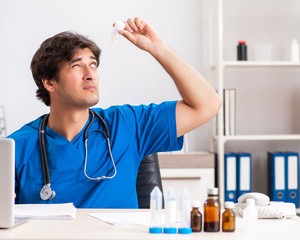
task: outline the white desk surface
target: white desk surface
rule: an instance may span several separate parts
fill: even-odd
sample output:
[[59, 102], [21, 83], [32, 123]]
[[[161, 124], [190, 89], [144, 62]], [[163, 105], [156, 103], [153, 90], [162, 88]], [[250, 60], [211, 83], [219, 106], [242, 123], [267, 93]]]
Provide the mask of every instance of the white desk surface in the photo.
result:
[[209, 233], [203, 232], [186, 235], [174, 234], [170, 235], [164, 234], [148, 234], [148, 227], [134, 226], [114, 226], [90, 216], [86, 213], [91, 213], [109, 211], [128, 211], [128, 210], [78, 209], [76, 219], [74, 220], [32, 220], [11, 229], [0, 229], [0, 239], [40, 239], [62, 239], [66, 240], [71, 239], [106, 239], [110, 240], [119, 239], [127, 239], [134, 240], [138, 239], [142, 240], [153, 239], [190, 239], [207, 240], [212, 239], [216, 240], [220, 239], [225, 240], [234, 240], [236, 239], [241, 240], [245, 239], [249, 240], [256, 239], [286, 239], [291, 240], [300, 238], [300, 218], [296, 217], [292, 219], [288, 219], [280, 220], [276, 219], [260, 220], [257, 229], [252, 232], [245, 230], [241, 227], [243, 222], [241, 218], [237, 218], [237, 225], [235, 233], [225, 233], [221, 232], [215, 233]]

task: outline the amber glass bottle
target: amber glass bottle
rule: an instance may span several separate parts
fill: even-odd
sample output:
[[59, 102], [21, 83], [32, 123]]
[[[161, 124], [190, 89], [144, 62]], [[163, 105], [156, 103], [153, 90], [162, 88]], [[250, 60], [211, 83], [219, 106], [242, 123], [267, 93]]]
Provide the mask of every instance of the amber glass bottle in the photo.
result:
[[234, 232], [235, 230], [235, 218], [236, 216], [233, 210], [234, 206], [234, 203], [232, 202], [225, 202], [225, 210], [222, 215], [222, 231], [225, 232]]
[[219, 232], [220, 230], [220, 204], [218, 194], [218, 188], [210, 188], [207, 190], [208, 196], [207, 200], [204, 203], [204, 231], [207, 232]]
[[202, 215], [200, 211], [199, 210], [200, 205], [200, 201], [193, 201], [192, 203], [191, 220], [191, 227], [193, 232], [201, 232], [202, 230]]

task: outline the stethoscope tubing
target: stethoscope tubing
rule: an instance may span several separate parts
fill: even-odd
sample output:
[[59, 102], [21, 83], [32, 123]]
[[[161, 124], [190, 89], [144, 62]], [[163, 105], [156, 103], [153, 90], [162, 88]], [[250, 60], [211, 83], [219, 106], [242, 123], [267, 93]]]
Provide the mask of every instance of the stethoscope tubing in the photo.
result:
[[[89, 112], [92, 116], [90, 121], [84, 131], [84, 143], [85, 149], [84, 170], [84, 174], [89, 180], [93, 180], [98, 181], [106, 179], [111, 179], [115, 177], [117, 173], [115, 162], [112, 154], [110, 142], [110, 136], [109, 131], [107, 125], [102, 117], [93, 110], [89, 109]], [[99, 119], [104, 127], [105, 132], [101, 131], [104, 135], [107, 141], [108, 149], [111, 160], [113, 165], [114, 173], [110, 176], [90, 177], [87, 173], [86, 168], [87, 170], [88, 156], [88, 148], [87, 144], [88, 140], [88, 132], [94, 120], [95, 116]], [[46, 114], [42, 119], [39, 130], [39, 144], [41, 155], [42, 168], [44, 185], [41, 190], [40, 196], [44, 200], [49, 200], [55, 197], [56, 194], [54, 190], [51, 189], [51, 182], [47, 156], [46, 149], [45, 131], [47, 122], [50, 114]], [[45, 195], [48, 197], [42, 197], [44, 189], [47, 189]]]

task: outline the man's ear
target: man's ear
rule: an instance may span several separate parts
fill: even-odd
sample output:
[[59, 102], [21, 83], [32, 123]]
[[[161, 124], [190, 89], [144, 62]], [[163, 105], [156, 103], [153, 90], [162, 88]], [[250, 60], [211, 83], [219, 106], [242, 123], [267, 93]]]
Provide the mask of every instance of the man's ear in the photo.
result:
[[48, 92], [53, 92], [55, 89], [54, 84], [54, 80], [47, 79], [43, 79], [43, 81], [42, 79], [43, 85]]

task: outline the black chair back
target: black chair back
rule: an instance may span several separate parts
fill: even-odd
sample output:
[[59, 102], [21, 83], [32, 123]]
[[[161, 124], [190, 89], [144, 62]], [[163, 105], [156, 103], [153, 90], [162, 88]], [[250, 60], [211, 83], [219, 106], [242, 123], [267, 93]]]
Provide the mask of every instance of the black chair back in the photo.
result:
[[[150, 208], [150, 196], [151, 192], [155, 186], [158, 186], [163, 194], [163, 190], [161, 178], [160, 170], [157, 153], [153, 153], [143, 159], [139, 167], [139, 169], [136, 184], [137, 194], [138, 198], [139, 208]], [[163, 204], [164, 202], [164, 197], [163, 199]]]

